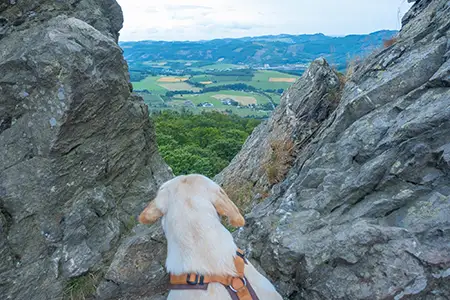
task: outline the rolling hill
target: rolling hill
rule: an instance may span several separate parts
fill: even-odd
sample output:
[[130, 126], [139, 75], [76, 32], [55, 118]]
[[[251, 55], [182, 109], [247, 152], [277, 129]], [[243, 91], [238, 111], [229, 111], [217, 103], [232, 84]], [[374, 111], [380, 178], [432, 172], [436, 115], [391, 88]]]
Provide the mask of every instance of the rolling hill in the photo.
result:
[[322, 56], [339, 69], [345, 69], [348, 60], [356, 56], [364, 56], [380, 46], [384, 41], [391, 38], [398, 32], [394, 31], [379, 31], [366, 35], [350, 35], [342, 37], [327, 36], [323, 34], [303, 35], [283, 35], [251, 37], [232, 39], [218, 39], [206, 41], [181, 41], [177, 42], [155, 41], [121, 42], [120, 46], [124, 49], [124, 55], [130, 65], [131, 70], [151, 67], [162, 69], [200, 71], [211, 65], [218, 63], [224, 68], [234, 68], [238, 66], [254, 68], [271, 68], [287, 70], [304, 70], [307, 65], [316, 58]]

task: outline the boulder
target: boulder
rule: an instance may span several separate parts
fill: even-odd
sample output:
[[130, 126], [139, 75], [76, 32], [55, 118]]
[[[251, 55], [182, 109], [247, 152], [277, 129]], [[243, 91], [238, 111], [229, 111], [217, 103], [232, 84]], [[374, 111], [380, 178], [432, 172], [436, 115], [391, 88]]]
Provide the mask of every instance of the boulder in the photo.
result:
[[157, 187], [172, 176], [169, 170], [157, 152], [154, 130], [148, 116], [148, 110], [141, 99], [130, 93], [128, 69], [117, 41], [122, 23], [122, 14], [117, 2], [102, 0], [52, 1], [20, 0], [0, 4], [0, 282], [0, 299], [58, 299], [80, 293], [86, 296], [95, 292], [95, 287], [105, 275], [119, 245], [129, 237], [136, 222], [136, 216], [146, 203], [155, 195]]
[[[317, 131], [299, 150], [284, 180], [274, 186], [269, 197], [256, 205], [246, 217], [247, 223], [244, 229], [234, 232], [238, 243], [275, 283], [286, 299], [447, 299], [450, 292], [450, 89], [449, 81], [450, 35], [450, 6], [448, 0], [422, 0], [416, 2], [403, 19], [403, 27], [396, 42], [391, 46], [377, 51], [356, 67], [348, 75], [339, 103], [334, 111], [318, 125]], [[267, 144], [268, 138], [263, 125], [253, 135], [247, 143], [259, 139], [259, 144]], [[311, 90], [304, 86], [290, 102], [302, 101]], [[250, 173], [260, 170], [256, 163], [256, 168], [244, 171]], [[277, 112], [268, 123], [274, 122]]]
[[215, 181], [222, 185], [231, 198], [244, 210], [255, 204], [251, 200], [256, 198], [258, 202], [269, 195], [270, 188], [284, 179], [296, 156], [311, 139], [316, 135], [321, 124], [328, 118], [338, 105], [343, 83], [342, 76], [332, 69], [324, 59], [320, 58], [314, 61], [304, 74], [281, 98], [281, 102], [269, 120], [256, 128], [252, 134], [247, 140], [239, 154], [234, 158], [228, 167], [215, 177]]

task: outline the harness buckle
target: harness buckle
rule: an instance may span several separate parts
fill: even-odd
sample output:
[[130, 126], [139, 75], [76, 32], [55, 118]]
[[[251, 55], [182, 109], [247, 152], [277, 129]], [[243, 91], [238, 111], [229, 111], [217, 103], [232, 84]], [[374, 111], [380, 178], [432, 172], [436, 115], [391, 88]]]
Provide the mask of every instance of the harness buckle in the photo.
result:
[[187, 278], [186, 280], [187, 284], [192, 285], [197, 285], [198, 281], [198, 274], [195, 274], [195, 281], [190, 281], [190, 275], [192, 274], [187, 274]]
[[187, 284], [192, 285], [196, 285], [198, 284], [203, 285], [204, 283], [204, 277], [203, 275], [195, 274], [195, 280], [193, 281], [190, 280], [191, 274], [187, 274], [187, 276], [186, 280]]
[[233, 292], [237, 293], [243, 289], [245, 289], [247, 286], [247, 282], [244, 276], [242, 279], [241, 277], [236, 277], [232, 279], [240, 279], [242, 281], [243, 285], [243, 286], [237, 289], [236, 290], [231, 283], [229, 286], [229, 287]]

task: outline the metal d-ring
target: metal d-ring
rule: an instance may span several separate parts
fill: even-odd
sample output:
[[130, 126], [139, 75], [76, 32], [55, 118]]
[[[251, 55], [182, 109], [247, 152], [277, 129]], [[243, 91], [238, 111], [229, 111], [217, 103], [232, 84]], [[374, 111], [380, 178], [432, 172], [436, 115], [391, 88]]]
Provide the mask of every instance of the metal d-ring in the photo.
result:
[[243, 282], [244, 286], [238, 290], [234, 289], [232, 285], [229, 285], [229, 287], [232, 291], [236, 293], [243, 288], [247, 286], [247, 282], [244, 276], [243, 278], [237, 277]]

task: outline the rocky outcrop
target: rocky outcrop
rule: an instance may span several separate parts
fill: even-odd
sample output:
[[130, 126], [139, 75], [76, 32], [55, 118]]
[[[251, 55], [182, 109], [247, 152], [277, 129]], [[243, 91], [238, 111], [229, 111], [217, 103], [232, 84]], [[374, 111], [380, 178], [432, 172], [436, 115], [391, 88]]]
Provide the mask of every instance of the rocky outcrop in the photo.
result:
[[[0, 5], [0, 285], [0, 299], [60, 299], [81, 291], [87, 296], [108, 271], [110, 264], [121, 252], [115, 255], [116, 250], [135, 224], [135, 217], [144, 204], [153, 196], [158, 185], [172, 176], [157, 152], [153, 128], [149, 120], [147, 108], [139, 98], [131, 95], [127, 67], [117, 42], [118, 32], [122, 25], [122, 14], [117, 2], [108, 0], [55, 1], [45, 0], [2, 1]], [[134, 246], [122, 245], [120, 249]]]
[[[315, 134], [299, 151], [285, 179], [273, 188], [269, 197], [255, 206], [247, 218], [247, 227], [235, 233], [239, 245], [247, 250], [252, 258], [274, 281], [287, 299], [447, 299], [450, 294], [450, 66], [450, 6], [448, 0], [422, 0], [416, 2], [403, 19], [403, 28], [395, 44], [372, 55], [354, 70], [353, 75], [348, 79], [336, 110], [320, 125]], [[259, 138], [259, 144], [267, 143], [262, 136], [253, 136], [250, 142]], [[306, 94], [309, 90], [305, 87], [298, 95]], [[264, 132], [264, 125], [254, 133]], [[304, 101], [301, 96], [291, 101]], [[255, 170], [260, 170], [257, 162]]]
[[333, 70], [324, 59], [316, 59], [301, 78], [282, 96], [280, 105], [267, 122], [257, 127], [248, 139], [239, 153], [232, 161], [228, 167], [215, 177], [215, 181], [222, 185], [233, 200], [242, 208], [252, 207], [251, 199], [259, 201], [268, 195], [271, 187], [275, 184], [282, 181], [290, 168], [297, 153], [314, 138], [320, 126], [331, 114], [337, 107], [342, 87], [342, 77]]

